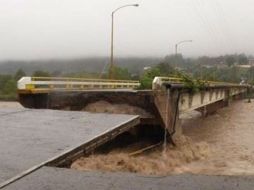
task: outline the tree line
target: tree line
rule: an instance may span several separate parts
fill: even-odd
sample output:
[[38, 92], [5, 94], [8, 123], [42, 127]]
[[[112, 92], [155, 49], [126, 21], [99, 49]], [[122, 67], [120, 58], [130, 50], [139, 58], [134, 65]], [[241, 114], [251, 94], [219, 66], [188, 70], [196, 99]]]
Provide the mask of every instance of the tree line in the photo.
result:
[[[150, 89], [152, 86], [152, 81], [155, 76], [179, 76], [180, 73], [195, 79], [209, 81], [221, 81], [239, 83], [243, 80], [247, 81], [249, 83], [254, 84], [254, 67], [246, 68], [239, 67], [239, 65], [246, 65], [252, 57], [241, 54], [236, 54], [213, 57], [206, 56], [197, 58], [185, 58], [180, 54], [176, 55], [170, 55], [160, 60], [154, 59], [146, 64], [142, 61], [146, 60], [142, 58], [141, 67], [138, 62], [129, 64], [132, 66], [136, 64], [136, 68], [132, 68], [116, 66], [113, 67], [113, 73], [114, 79], [125, 80], [141, 80], [141, 89]], [[31, 76], [50, 77], [64, 77], [87, 78], [108, 78], [108, 66], [104, 67], [103, 72], [100, 71], [88, 72], [85, 65], [79, 66], [77, 71], [69, 70], [62, 71], [53, 69], [51, 70], [40, 68], [32, 72], [22, 68], [22, 63], [20, 69], [19, 69], [11, 74], [0, 74], [0, 99], [5, 100], [11, 100], [16, 99], [16, 85], [18, 80], [22, 77], [27, 75]]]

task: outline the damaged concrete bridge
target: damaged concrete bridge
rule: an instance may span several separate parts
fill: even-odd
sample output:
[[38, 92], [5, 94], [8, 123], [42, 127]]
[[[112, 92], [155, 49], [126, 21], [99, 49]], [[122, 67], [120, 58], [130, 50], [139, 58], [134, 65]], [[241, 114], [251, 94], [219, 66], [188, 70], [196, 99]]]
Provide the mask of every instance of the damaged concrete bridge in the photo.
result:
[[[213, 179], [214, 183], [222, 181], [228, 189], [235, 189], [235, 178], [226, 179], [226, 178], [199, 176], [170, 176], [164, 179], [143, 177], [132, 174], [119, 174], [91, 172], [79, 172], [64, 168], [83, 155], [89, 154], [98, 147], [114, 139], [118, 136], [137, 127], [154, 125], [166, 128], [171, 137], [182, 132], [179, 123], [179, 114], [194, 110], [200, 111], [204, 115], [209, 114], [224, 106], [229, 105], [232, 100], [243, 97], [247, 93], [249, 86], [225, 83], [207, 82], [203, 88], [195, 91], [185, 86], [181, 79], [173, 78], [156, 77], [153, 82], [153, 88], [149, 90], [136, 90], [140, 85], [138, 81], [122, 81], [55, 78], [40, 78], [24, 77], [18, 83], [19, 102], [26, 108], [0, 108], [0, 189], [10, 190], [23, 189], [83, 189], [89, 187], [93, 189], [102, 189], [109, 188], [114, 184], [116, 189], [128, 189], [131, 181], [131, 189], [158, 189], [158, 183], [164, 189], [189, 189], [191, 184], [195, 184], [202, 185], [204, 180]], [[107, 113], [96, 113], [86, 112], [88, 107], [101, 101], [108, 102], [107, 106], [102, 106], [103, 109], [93, 111]], [[248, 179], [240, 178], [244, 188], [254, 186]], [[111, 106], [124, 109], [107, 109]]]
[[[154, 77], [152, 90], [137, 90], [141, 84], [137, 81], [123, 81], [99, 79], [94, 80], [90, 79], [53, 78], [35, 77], [23, 77], [18, 83], [19, 102], [25, 107], [32, 108], [63, 109], [80, 111], [85, 109], [88, 105], [101, 101], [120, 106], [127, 105], [138, 109], [130, 109], [123, 113], [129, 114], [140, 115], [141, 123], [146, 124], [159, 125], [167, 128], [170, 135], [174, 135], [181, 131], [179, 123], [179, 114], [193, 110], [201, 112], [204, 116], [214, 112], [218, 109], [228, 105], [232, 100], [243, 97], [251, 86], [220, 82], [213, 82], [205, 81], [203, 87], [195, 91], [189, 87], [185, 85], [181, 78]], [[93, 111], [98, 112], [103, 111], [94, 109]], [[107, 109], [102, 112], [108, 112]]]

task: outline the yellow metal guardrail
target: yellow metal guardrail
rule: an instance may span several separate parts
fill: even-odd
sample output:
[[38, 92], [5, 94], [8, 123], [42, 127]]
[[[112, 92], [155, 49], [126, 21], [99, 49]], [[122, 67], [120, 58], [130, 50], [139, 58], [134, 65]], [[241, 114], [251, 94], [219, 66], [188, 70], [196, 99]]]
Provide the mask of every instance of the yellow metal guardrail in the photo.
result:
[[[18, 93], [33, 93], [31, 94], [39, 93], [47, 93], [51, 91], [82, 91], [89, 90], [110, 89], [136, 89], [141, 86], [139, 81], [125, 80], [98, 79], [84, 78], [78, 78], [56, 77], [22, 77], [18, 82]], [[153, 83], [153, 90], [161, 87], [163, 83], [183, 83], [185, 79], [174, 77], [155, 77]], [[210, 86], [217, 85], [233, 85], [235, 86], [240, 84], [224, 82], [212, 81], [201, 81]]]
[[96, 79], [76, 78], [53, 77], [22, 77], [18, 82], [18, 92], [21, 93], [30, 93], [34, 94], [39, 93], [47, 93], [51, 91], [83, 91], [87, 90], [106, 89], [135, 89], [139, 87], [140, 85], [139, 81], [123, 80]]
[[77, 78], [61, 77], [30, 77], [31, 79], [31, 81], [67, 81], [76, 82], [74, 81], [79, 82], [110, 82], [117, 83], [121, 82], [126, 83], [139, 83], [139, 81], [129, 80], [119, 80], [105, 79], [101, 79], [85, 78]]

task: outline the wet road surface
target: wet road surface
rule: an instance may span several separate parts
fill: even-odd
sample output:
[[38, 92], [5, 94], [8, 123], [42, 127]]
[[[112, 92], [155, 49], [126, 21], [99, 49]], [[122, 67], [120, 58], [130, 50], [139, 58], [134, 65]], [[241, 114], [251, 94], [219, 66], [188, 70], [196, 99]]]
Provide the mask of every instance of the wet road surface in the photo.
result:
[[8, 186], [3, 190], [30, 190], [34, 189], [39, 190], [83, 190], [87, 189], [94, 190], [104, 190], [108, 189], [121, 190], [251, 190], [254, 186], [254, 177], [241, 177], [219, 176], [215, 176], [195, 175], [187, 174], [167, 176], [143, 176], [135, 174], [125, 173], [113, 173], [91, 172], [82, 172], [68, 169], [52, 168], [45, 167], [25, 177], [17, 182]]
[[94, 114], [85, 112], [57, 111], [53, 110], [34, 110], [19, 108], [0, 108], [0, 184], [33, 167], [42, 165], [49, 160], [90, 141], [95, 137], [106, 133], [115, 128], [117, 128], [122, 124], [134, 119], [137, 119], [137, 116], [125, 115]]

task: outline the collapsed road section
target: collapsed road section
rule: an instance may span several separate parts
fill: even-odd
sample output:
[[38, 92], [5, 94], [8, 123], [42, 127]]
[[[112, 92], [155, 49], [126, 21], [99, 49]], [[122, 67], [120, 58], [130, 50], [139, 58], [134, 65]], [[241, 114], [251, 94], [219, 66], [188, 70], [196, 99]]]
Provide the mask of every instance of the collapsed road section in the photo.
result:
[[61, 111], [45, 110], [39, 110], [21, 109], [0, 109], [0, 166], [0, 189], [7, 185], [12, 183], [47, 164], [60, 163], [63, 159], [65, 163], [67, 159], [72, 159], [80, 154], [91, 151], [95, 148], [114, 138], [118, 135], [139, 124], [139, 116], [116, 114], [95, 114], [84, 112]]

